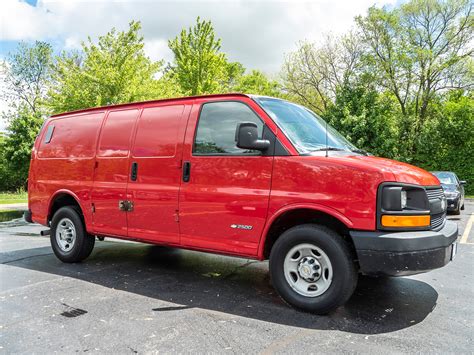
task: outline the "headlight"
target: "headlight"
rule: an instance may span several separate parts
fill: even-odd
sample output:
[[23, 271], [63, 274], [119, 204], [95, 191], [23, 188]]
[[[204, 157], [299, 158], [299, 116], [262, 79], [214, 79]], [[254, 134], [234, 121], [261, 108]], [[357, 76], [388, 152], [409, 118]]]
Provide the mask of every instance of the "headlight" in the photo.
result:
[[401, 193], [401, 209], [403, 209], [407, 207], [407, 194], [406, 190], [401, 190], [400, 195]]
[[382, 229], [391, 230], [410, 229], [414, 230], [419, 229], [425, 229], [429, 227], [431, 222], [430, 217], [430, 208], [428, 198], [423, 187], [414, 185], [390, 183], [384, 183], [379, 187], [378, 196], [378, 205], [377, 228]]
[[445, 191], [444, 193], [447, 198], [457, 198], [460, 194], [459, 192], [455, 191]]

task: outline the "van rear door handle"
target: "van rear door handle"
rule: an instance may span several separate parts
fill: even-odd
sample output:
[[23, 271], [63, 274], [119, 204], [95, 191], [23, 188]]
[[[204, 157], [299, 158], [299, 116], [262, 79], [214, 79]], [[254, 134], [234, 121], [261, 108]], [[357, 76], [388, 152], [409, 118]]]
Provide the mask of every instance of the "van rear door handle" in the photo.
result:
[[135, 162], [132, 163], [131, 172], [131, 179], [132, 181], [136, 181], [137, 179], [137, 172], [138, 164]]
[[191, 163], [189, 161], [185, 161], [183, 165], [183, 181], [185, 182], [189, 182], [190, 178]]

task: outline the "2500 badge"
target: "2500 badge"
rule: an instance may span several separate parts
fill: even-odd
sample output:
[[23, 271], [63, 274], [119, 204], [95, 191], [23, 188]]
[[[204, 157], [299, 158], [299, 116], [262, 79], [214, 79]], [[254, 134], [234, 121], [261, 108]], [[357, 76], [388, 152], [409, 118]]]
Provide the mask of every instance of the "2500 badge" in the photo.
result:
[[250, 225], [233, 224], [230, 227], [234, 229], [239, 229], [250, 230], [254, 227]]

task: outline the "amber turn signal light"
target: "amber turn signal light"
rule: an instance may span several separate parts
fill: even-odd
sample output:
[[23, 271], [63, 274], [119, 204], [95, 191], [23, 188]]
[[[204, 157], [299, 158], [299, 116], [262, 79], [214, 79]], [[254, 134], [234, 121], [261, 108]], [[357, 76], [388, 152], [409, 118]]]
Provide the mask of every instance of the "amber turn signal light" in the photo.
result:
[[430, 226], [430, 215], [415, 215], [411, 216], [395, 215], [383, 215], [381, 222], [382, 226], [387, 227], [425, 227]]

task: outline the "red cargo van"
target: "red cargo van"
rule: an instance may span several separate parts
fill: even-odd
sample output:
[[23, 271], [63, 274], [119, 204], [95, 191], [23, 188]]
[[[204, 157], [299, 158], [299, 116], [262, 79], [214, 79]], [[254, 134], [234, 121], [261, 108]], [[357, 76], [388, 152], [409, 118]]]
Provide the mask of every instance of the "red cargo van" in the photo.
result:
[[296, 307], [316, 313], [326, 313], [347, 301], [356, 286], [358, 274], [401, 276], [418, 273], [445, 266], [456, 252], [457, 224], [446, 220], [446, 200], [437, 178], [422, 169], [395, 161], [374, 157], [356, 148], [307, 108], [276, 98], [236, 94], [226, 94], [163, 100], [89, 109], [52, 116], [45, 123], [34, 145], [29, 176], [29, 209], [25, 218], [50, 227], [51, 244], [56, 256], [64, 262], [78, 262], [88, 257], [94, 246], [95, 236], [120, 238], [262, 260], [269, 259], [272, 284], [284, 300]]

